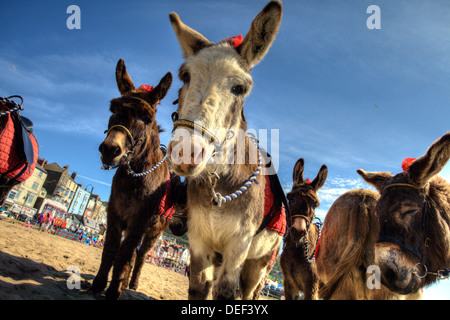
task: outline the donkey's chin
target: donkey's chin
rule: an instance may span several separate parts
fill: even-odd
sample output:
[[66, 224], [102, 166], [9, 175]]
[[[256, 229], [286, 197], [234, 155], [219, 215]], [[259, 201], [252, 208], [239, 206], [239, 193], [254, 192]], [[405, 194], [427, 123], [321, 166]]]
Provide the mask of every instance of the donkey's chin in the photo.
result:
[[182, 163], [178, 165], [172, 163], [172, 166], [173, 170], [177, 175], [192, 178], [197, 176], [202, 172], [203, 172], [206, 167], [206, 162], [198, 164], [186, 164]]
[[103, 165], [108, 166], [115, 166], [119, 164], [121, 159], [123, 155], [118, 156], [113, 158], [108, 157], [104, 157], [102, 154], [101, 159], [101, 161]]

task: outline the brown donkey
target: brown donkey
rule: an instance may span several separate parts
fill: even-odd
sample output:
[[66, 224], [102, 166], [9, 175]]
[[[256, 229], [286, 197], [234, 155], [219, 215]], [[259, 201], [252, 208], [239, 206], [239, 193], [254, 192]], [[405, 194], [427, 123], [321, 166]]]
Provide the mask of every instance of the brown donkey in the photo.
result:
[[[450, 186], [446, 181], [437, 175], [450, 158], [450, 132], [430, 146], [426, 154], [409, 165], [404, 166], [404, 172], [394, 176], [386, 172], [378, 172], [372, 173], [361, 170], [357, 171], [365, 181], [375, 186], [380, 193], [361, 189], [348, 191], [333, 203], [325, 219], [320, 244], [319, 252], [316, 260], [320, 281], [324, 284], [320, 290], [320, 297], [327, 299], [421, 299], [423, 287], [438, 280], [449, 277], [450, 251], [449, 213], [450, 209]], [[369, 276], [367, 272], [370, 266], [380, 269], [381, 283], [379, 287], [369, 286]], [[374, 281], [380, 281], [376, 276]]]
[[401, 295], [390, 290], [380, 283], [376, 270], [375, 245], [379, 232], [379, 220], [375, 209], [379, 196], [375, 191], [360, 189], [355, 189], [345, 193], [336, 200], [330, 208], [325, 218], [320, 239], [316, 253], [316, 263], [320, 284], [319, 297], [323, 299], [346, 300], [402, 300], [421, 299], [422, 294], [421, 290], [405, 295]]
[[[280, 1], [271, 1], [253, 21], [250, 30], [243, 40], [239, 36], [216, 45], [194, 30], [185, 25], [176, 13], [169, 14], [171, 23], [186, 59], [179, 71], [180, 78], [184, 83], [179, 92], [178, 112], [174, 117], [174, 131], [168, 150], [174, 170], [177, 174], [189, 177], [187, 191], [187, 219], [191, 256], [191, 271], [189, 287], [189, 299], [206, 299], [212, 285], [214, 267], [217, 272], [213, 295], [215, 299], [236, 299], [238, 285], [243, 299], [254, 298], [260, 282], [265, 275], [274, 252], [279, 249], [283, 232], [260, 227], [263, 222], [267, 178], [260, 174], [263, 166], [257, 144], [246, 135], [247, 125], [244, 115], [244, 99], [250, 91], [253, 82], [249, 72], [265, 56], [274, 40], [281, 22], [282, 6]], [[276, 215], [279, 221], [285, 223], [285, 215]]]
[[321, 167], [317, 176], [313, 181], [303, 179], [304, 161], [301, 157], [294, 166], [293, 175], [293, 187], [291, 192], [287, 194], [291, 215], [291, 219], [280, 260], [281, 269], [283, 273], [285, 293], [286, 300], [298, 299], [299, 295], [299, 291], [302, 291], [305, 300], [318, 299], [319, 282], [315, 260], [315, 253], [316, 245], [320, 235], [320, 223], [314, 224], [315, 214], [315, 210], [320, 204], [317, 194], [318, 190], [323, 186], [327, 178], [328, 170], [325, 164]]
[[360, 169], [358, 172], [364, 180], [373, 185], [380, 192], [380, 198], [377, 203], [376, 208], [380, 223], [380, 234], [375, 247], [375, 251], [379, 267], [381, 271], [381, 282], [392, 291], [401, 294], [408, 294], [416, 292], [425, 286], [433, 283], [440, 279], [449, 277], [450, 267], [450, 185], [446, 180], [436, 175], [443, 169], [450, 158], [450, 131], [434, 142], [423, 156], [415, 160], [411, 164], [405, 163], [403, 172], [395, 175], [385, 172], [366, 172]]
[[111, 100], [111, 111], [106, 138], [99, 147], [104, 167], [118, 167], [113, 179], [110, 198], [107, 209], [107, 228], [101, 264], [92, 286], [94, 294], [103, 291], [106, 286], [110, 269], [114, 265], [111, 283], [106, 293], [106, 299], [119, 299], [122, 290], [127, 286], [134, 263], [133, 276], [128, 286], [132, 289], [137, 289], [139, 276], [147, 253], [153, 246], [159, 236], [169, 225], [176, 193], [182, 194], [179, 178], [169, 173], [169, 166], [165, 153], [160, 147], [159, 134], [160, 130], [155, 118], [157, 104], [165, 97], [172, 83], [172, 73], [167, 73], [155, 88], [145, 85], [136, 89], [126, 70], [124, 62], [121, 58], [116, 66], [116, 78], [121, 97]]

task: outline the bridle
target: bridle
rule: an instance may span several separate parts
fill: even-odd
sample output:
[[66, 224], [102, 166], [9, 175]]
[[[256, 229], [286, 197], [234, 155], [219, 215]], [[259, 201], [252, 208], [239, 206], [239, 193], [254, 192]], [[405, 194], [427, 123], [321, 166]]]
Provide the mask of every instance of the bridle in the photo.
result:
[[[410, 252], [420, 259], [420, 262], [416, 264], [415, 269], [412, 273], [419, 278], [423, 278], [429, 275], [436, 276], [437, 280], [442, 280], [450, 278], [450, 269], [441, 269], [435, 272], [429, 271], [425, 263], [426, 255], [420, 251], [420, 247], [421, 243], [424, 243], [425, 247], [428, 248], [431, 241], [426, 235], [428, 231], [428, 225], [431, 207], [432, 199], [425, 193], [424, 197], [423, 206], [422, 212], [423, 212], [421, 224], [422, 238], [419, 238], [415, 246], [409, 245], [398, 239], [392, 236], [381, 234], [379, 236], [377, 243], [384, 242], [393, 243], [398, 245], [402, 248]], [[386, 189], [392, 187], [411, 187], [417, 189], [422, 189], [414, 185], [403, 183], [396, 183], [387, 186], [383, 188], [382, 192]], [[424, 271], [422, 272], [419, 271], [418, 268], [422, 264]], [[441, 217], [443, 217], [441, 212], [440, 211]]]
[[[215, 170], [207, 173], [209, 185], [212, 197], [211, 201], [213, 205], [219, 207], [226, 203], [236, 199], [241, 195], [255, 182], [261, 171], [262, 167], [262, 156], [259, 148], [258, 139], [254, 136], [248, 133], [248, 138], [252, 141], [256, 148], [258, 153], [258, 164], [257, 168], [249, 178], [245, 181], [243, 185], [234, 192], [224, 196], [214, 190], [220, 177], [217, 172], [218, 167], [216, 166]], [[190, 120], [178, 118], [178, 112], [172, 113], [173, 126], [173, 131], [179, 127], [187, 127], [201, 132], [205, 136], [209, 138], [211, 143], [213, 143], [220, 152], [222, 151], [223, 145], [226, 141], [234, 137], [234, 133], [231, 129], [227, 130], [226, 135], [224, 140], [221, 140], [209, 130], [203, 126]], [[219, 152], [214, 152], [212, 156], [213, 157]]]
[[[384, 234], [380, 234], [378, 238], [377, 243], [392, 243], [397, 245], [411, 253], [420, 259], [423, 264], [425, 260], [425, 255], [420, 251], [420, 247], [423, 242], [427, 248], [429, 246], [430, 238], [423, 239], [427, 233], [428, 225], [428, 219], [430, 207], [429, 202], [429, 197], [425, 193], [423, 203], [421, 227], [422, 234], [422, 238], [419, 238], [414, 246], [406, 243], [398, 239], [394, 236]], [[418, 187], [411, 184], [401, 183], [394, 183], [383, 188], [382, 192], [387, 189], [393, 187], [409, 187], [417, 189], [422, 189]]]
[[[295, 214], [290, 216], [290, 220], [289, 231], [291, 232], [292, 227], [294, 218], [301, 218], [305, 220], [306, 224], [306, 235], [300, 238], [295, 244], [296, 247], [302, 246], [303, 250], [303, 255], [306, 259], [309, 264], [315, 261], [314, 249], [311, 257], [309, 251], [310, 241], [304, 241], [306, 236], [307, 236], [310, 228], [312, 224], [318, 229], [318, 233], [316, 242], [314, 248], [316, 247], [318, 243], [320, 238], [323, 225], [322, 221], [314, 215], [314, 220], [318, 220], [318, 222], [312, 223], [311, 219], [305, 214]], [[308, 197], [315, 202], [317, 201], [311, 195], [307, 194], [302, 194], [302, 196]], [[314, 210], [314, 208], [310, 210]], [[285, 243], [286, 245], [286, 240]]]
[[[134, 178], [146, 176], [155, 170], [168, 158], [167, 149], [164, 145], [160, 145], [160, 149], [162, 150], [163, 154], [163, 158], [155, 165], [150, 169], [146, 171], [139, 173], [134, 172], [131, 167], [130, 162], [131, 164], [132, 157], [135, 151], [135, 148], [141, 144], [143, 140], [143, 136], [139, 139], [137, 144], [135, 139], [128, 128], [123, 125], [118, 124], [112, 126], [104, 132], [108, 135], [113, 130], [121, 130], [125, 132], [131, 144], [131, 148], [126, 151], [122, 157], [123, 158], [128, 159], [127, 164], [128, 170], [127, 168], [127, 173]], [[112, 166], [104, 164], [100, 169], [107, 170], [112, 170], [120, 166], [120, 164], [114, 165]], [[131, 157], [128, 156], [131, 155]]]

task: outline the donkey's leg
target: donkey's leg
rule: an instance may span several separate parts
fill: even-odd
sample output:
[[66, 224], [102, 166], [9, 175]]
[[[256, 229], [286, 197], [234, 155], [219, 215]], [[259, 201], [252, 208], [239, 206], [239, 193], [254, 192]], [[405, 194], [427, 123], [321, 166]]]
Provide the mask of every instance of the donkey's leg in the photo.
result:
[[[298, 274], [297, 277], [301, 279], [297, 281], [301, 283], [301, 287], [304, 295], [304, 300], [318, 300], [319, 279], [317, 273], [315, 262], [313, 262], [306, 266], [304, 272]], [[302, 263], [307, 263], [306, 261]]]
[[[218, 271], [215, 289], [213, 293], [214, 299], [225, 300], [232, 300], [236, 299], [236, 295], [239, 283], [241, 271], [250, 248], [251, 237], [243, 238], [234, 237], [234, 241], [230, 241], [222, 254], [223, 258], [222, 264]], [[243, 300], [245, 296], [243, 292]]]
[[154, 245], [159, 237], [163, 230], [157, 230], [160, 232], [154, 232], [150, 231], [146, 233], [137, 254], [134, 266], [131, 280], [129, 284], [129, 288], [136, 291], [139, 285], [139, 280], [142, 270], [147, 254]]
[[92, 290], [94, 294], [101, 292], [105, 289], [107, 283], [108, 277], [109, 272], [112, 266], [115, 256], [120, 245], [121, 237], [121, 231], [119, 225], [110, 224], [107, 229], [105, 237], [105, 241], [103, 250], [101, 264], [99, 270], [94, 280], [93, 279]]
[[254, 293], [256, 289], [262, 280], [266, 275], [267, 270], [273, 253], [271, 251], [270, 253], [258, 259], [250, 259], [246, 260], [244, 267], [241, 274], [242, 282], [242, 289], [243, 295], [242, 300], [248, 300], [254, 298]]
[[114, 260], [114, 265], [112, 279], [109, 287], [106, 293], [106, 298], [109, 300], [115, 300], [119, 299], [121, 292], [123, 288], [123, 283], [126, 279], [128, 268], [130, 268], [135, 257], [137, 247], [141, 241], [143, 234], [142, 230], [130, 230], [130, 232], [122, 242]]
[[188, 296], [190, 300], [205, 300], [209, 293], [212, 285], [213, 277], [213, 268], [212, 259], [215, 253], [204, 247], [191, 246], [190, 269], [189, 285]]

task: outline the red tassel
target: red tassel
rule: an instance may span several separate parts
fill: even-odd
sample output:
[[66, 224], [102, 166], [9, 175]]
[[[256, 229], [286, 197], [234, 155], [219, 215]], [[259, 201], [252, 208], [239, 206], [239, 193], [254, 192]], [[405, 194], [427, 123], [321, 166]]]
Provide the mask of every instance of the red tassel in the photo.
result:
[[408, 172], [409, 168], [414, 162], [417, 159], [415, 158], [405, 158], [402, 163], [402, 168], [405, 173]]

